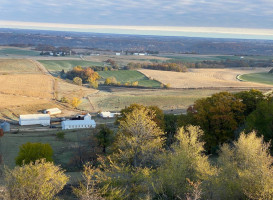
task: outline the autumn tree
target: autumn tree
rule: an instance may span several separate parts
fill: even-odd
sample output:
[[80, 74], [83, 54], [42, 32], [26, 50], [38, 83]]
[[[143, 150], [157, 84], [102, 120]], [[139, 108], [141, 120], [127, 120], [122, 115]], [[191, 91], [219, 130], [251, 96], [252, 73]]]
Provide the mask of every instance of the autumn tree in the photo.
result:
[[16, 165], [20, 165], [27, 164], [31, 162], [35, 162], [36, 160], [45, 159], [45, 161], [52, 162], [53, 160], [53, 150], [50, 144], [35, 143], [31, 143], [29, 142], [20, 146], [19, 152], [17, 157], [15, 158], [16, 164]]
[[39, 160], [27, 164], [23, 164], [21, 167], [17, 166], [13, 169], [6, 169], [5, 174], [5, 179], [7, 187], [8, 192], [11, 200], [17, 200], [21, 199], [30, 200], [34, 199], [45, 200], [49, 200], [53, 199], [56, 194], [60, 192], [68, 181], [68, 177], [64, 173], [59, 166], [55, 166], [52, 162], [47, 162], [44, 160]]
[[78, 77], [74, 77], [76, 78], [73, 78], [73, 82], [78, 85], [81, 86], [82, 84], [82, 79]]
[[65, 75], [68, 79], [72, 80], [76, 77], [77, 77], [81, 78], [83, 83], [88, 83], [96, 81], [100, 78], [99, 74], [89, 67], [85, 68], [84, 68], [80, 66], [77, 66], [72, 69], [73, 70], [68, 71]]
[[[143, 107], [138, 108], [140, 109], [135, 109], [131, 112], [127, 113], [124, 120], [120, 121], [120, 124], [114, 144], [113, 153], [101, 161], [103, 172], [98, 176], [103, 185], [112, 188], [117, 188], [122, 192], [122, 199], [145, 199], [146, 195], [152, 190], [152, 186], [149, 180], [153, 171], [149, 168], [159, 166], [158, 156], [162, 151], [163, 141], [161, 137], [163, 133], [161, 129], [157, 127], [157, 124], [152, 120], [154, 113], [149, 111]], [[110, 192], [106, 196], [112, 195]]]
[[131, 112], [125, 115], [125, 119], [120, 121], [120, 124], [115, 143], [116, 148], [116, 152], [119, 152], [120, 158], [119, 156], [120, 161], [124, 162], [134, 167], [145, 166], [152, 166], [154, 157], [156, 153], [160, 152], [162, 147], [163, 142], [161, 137], [164, 133], [162, 131], [153, 120], [154, 116], [154, 112], [148, 110], [144, 107], [140, 107], [139, 109], [135, 109]]
[[232, 145], [225, 144], [221, 147], [219, 157], [217, 162], [220, 169], [217, 175], [212, 182], [212, 188], [213, 199], [273, 199], [273, 167], [272, 169], [273, 159], [269, 153], [269, 144], [264, 142], [262, 137], [257, 137], [254, 131], [247, 134], [242, 133], [237, 141]]
[[107, 85], [116, 85], [117, 83], [117, 81], [115, 77], [110, 77], [106, 78], [106, 79], [104, 84]]
[[216, 94], [215, 94], [210, 97], [197, 100], [193, 106], [196, 111], [194, 115], [193, 114], [194, 119], [199, 126], [204, 130], [204, 141], [206, 142], [205, 147], [210, 152], [215, 152], [215, 151], [219, 144], [223, 144], [223, 143], [234, 139], [235, 131], [244, 121], [244, 116], [245, 106], [240, 99], [236, 98], [233, 94], [226, 92], [221, 92]]
[[121, 114], [117, 117], [116, 123], [119, 124], [120, 121], [124, 121], [126, 117], [126, 115], [130, 113], [134, 110], [137, 109], [141, 109], [143, 108], [147, 110], [149, 115], [150, 113], [152, 117], [152, 120], [156, 122], [157, 126], [161, 128], [163, 131], [165, 128], [164, 114], [163, 111], [157, 106], [146, 106], [139, 104], [134, 103], [127, 107], [121, 110]]
[[72, 101], [71, 99], [71, 104], [74, 108], [78, 108], [78, 107], [82, 102], [79, 98], [75, 97], [73, 97]]
[[242, 100], [242, 102], [245, 106], [245, 108], [244, 115], [247, 116], [256, 109], [257, 106], [259, 102], [263, 101], [265, 97], [262, 92], [254, 89], [252, 89], [248, 91], [243, 91], [235, 94], [235, 97], [241, 100]]
[[189, 183], [201, 183], [201, 187], [199, 189], [199, 194], [206, 184], [210, 177], [216, 173], [216, 171], [214, 167], [210, 165], [208, 157], [205, 153], [204, 144], [201, 140], [203, 132], [199, 127], [193, 126], [188, 126], [179, 129], [176, 136], [176, 142], [171, 146], [171, 150], [167, 151], [162, 157], [163, 164], [159, 167], [156, 177], [155, 184], [158, 187], [157, 192], [162, 198], [166, 199], [166, 197], [169, 199], [186, 199], [188, 193], [194, 193], [193, 188], [189, 187]]
[[74, 194], [81, 200], [103, 200], [102, 195], [99, 190], [98, 185], [98, 180], [96, 177], [96, 173], [98, 173], [99, 169], [95, 169], [90, 163], [88, 163], [84, 165], [84, 168], [82, 174], [83, 180], [84, 181], [79, 183], [79, 187], [72, 187], [73, 191]]

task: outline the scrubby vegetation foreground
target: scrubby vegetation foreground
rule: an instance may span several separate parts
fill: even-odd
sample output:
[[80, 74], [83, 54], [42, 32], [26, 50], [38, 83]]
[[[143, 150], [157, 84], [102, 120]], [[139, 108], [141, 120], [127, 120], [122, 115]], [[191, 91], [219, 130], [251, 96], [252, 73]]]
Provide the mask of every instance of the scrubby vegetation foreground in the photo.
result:
[[[177, 118], [169, 115], [164, 115], [162, 111], [155, 106], [146, 107], [136, 104], [124, 109], [116, 122], [119, 126], [116, 133], [103, 125], [97, 135], [97, 140], [103, 151], [96, 162], [84, 164], [82, 173], [83, 181], [77, 186], [72, 187], [73, 195], [82, 200], [113, 199], [184, 199], [191, 200], [196, 199], [273, 199], [273, 158], [270, 153], [270, 141], [272, 137], [273, 129], [272, 125], [273, 115], [272, 97], [263, 95], [260, 91], [251, 90], [234, 94], [223, 92], [197, 101], [188, 110], [188, 114]], [[10, 199], [54, 199], [67, 183], [69, 178], [64, 173], [60, 166], [55, 166], [49, 158], [41, 159], [40, 152], [45, 153], [41, 143], [34, 145], [25, 145], [20, 150], [18, 157], [28, 162], [20, 162], [18, 166], [13, 169], [5, 169], [5, 176], [6, 186], [2, 191], [3, 198]]]

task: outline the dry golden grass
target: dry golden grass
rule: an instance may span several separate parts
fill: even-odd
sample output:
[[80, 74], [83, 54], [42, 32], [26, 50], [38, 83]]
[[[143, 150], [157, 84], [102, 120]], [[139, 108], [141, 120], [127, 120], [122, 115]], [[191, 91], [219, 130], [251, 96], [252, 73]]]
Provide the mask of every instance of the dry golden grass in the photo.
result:
[[249, 70], [243, 69], [190, 69], [189, 72], [184, 73], [178, 72], [161, 71], [155, 70], [147, 70], [143, 69], [139, 71], [148, 77], [155, 79], [165, 84], [169, 83], [173, 88], [215, 88], [238, 87], [252, 88], [267, 87], [271, 87], [273, 86], [263, 84], [247, 82], [240, 81], [236, 79], [237, 75], [246, 74], [251, 73], [266, 72], [270, 70], [267, 68], [259, 68], [255, 69], [247, 69]]
[[31, 97], [35, 97], [39, 99], [51, 99], [53, 96], [53, 84], [52, 77], [47, 75], [37, 74], [14, 74], [10, 75], [1, 75], [0, 78], [0, 93], [5, 94], [10, 94], [16, 96]]
[[0, 59], [0, 73], [39, 73], [40, 71], [34, 63], [27, 59]]

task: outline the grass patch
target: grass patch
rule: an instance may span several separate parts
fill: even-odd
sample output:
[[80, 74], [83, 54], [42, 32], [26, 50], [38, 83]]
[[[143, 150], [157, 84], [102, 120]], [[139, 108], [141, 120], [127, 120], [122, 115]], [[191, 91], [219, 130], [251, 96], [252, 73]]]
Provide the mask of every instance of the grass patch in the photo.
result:
[[240, 79], [245, 81], [254, 82], [260, 83], [273, 85], [273, 74], [267, 73], [253, 73], [249, 74], [245, 74], [240, 76]]
[[82, 60], [39, 60], [39, 62], [43, 64], [49, 71], [60, 71], [63, 69], [66, 71], [70, 70], [74, 67], [79, 65], [83, 67], [99, 66], [103, 66], [103, 63], [99, 62], [86, 61]]
[[38, 56], [40, 55], [40, 51], [36, 51], [23, 49], [11, 48], [2, 48], [4, 49], [0, 49], [0, 55], [13, 55], [28, 56]]
[[60, 131], [48, 131], [26, 132], [21, 132], [20, 130], [18, 134], [6, 133], [1, 139], [1, 145], [4, 164], [12, 169], [15, 165], [15, 158], [18, 154], [20, 145], [30, 142], [34, 143], [35, 142], [48, 143], [52, 146], [54, 154], [53, 157], [54, 163], [63, 167], [68, 167], [72, 158], [78, 150], [79, 144], [82, 146], [88, 146], [88, 142], [87, 142], [86, 138], [91, 135], [93, 130], [89, 129], [81, 129], [83, 130], [64, 131], [66, 137], [62, 140], [56, 138], [56, 132]]
[[105, 79], [109, 77], [115, 77], [118, 82], [122, 82], [120, 83], [123, 84], [127, 82], [133, 82], [138, 81], [139, 84], [137, 85], [145, 87], [150, 87], [159, 88], [161, 84], [160, 82], [153, 80], [151, 80], [143, 74], [137, 71], [131, 70], [120, 70], [118, 71], [100, 71], [99, 74], [101, 77]]

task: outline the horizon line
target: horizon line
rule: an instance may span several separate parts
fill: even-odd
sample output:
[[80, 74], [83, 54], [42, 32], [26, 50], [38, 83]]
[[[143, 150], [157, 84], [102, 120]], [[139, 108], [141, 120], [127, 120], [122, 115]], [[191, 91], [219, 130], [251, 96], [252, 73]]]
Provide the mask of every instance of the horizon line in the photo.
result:
[[127, 34], [148, 35], [171, 36], [189, 36], [193, 35], [193, 37], [215, 37], [226, 38], [259, 39], [273, 39], [273, 29], [242, 28], [215, 27], [194, 27], [184, 26], [186, 27], [178, 26], [139, 26], [133, 25], [129, 26], [121, 25], [100, 25], [78, 24], [55, 23], [33, 22], [9, 21], [4, 20], [0, 20], [0, 28], [15, 28], [20, 29], [43, 30], [61, 31], [84, 32], [111, 33], [116, 34]]

